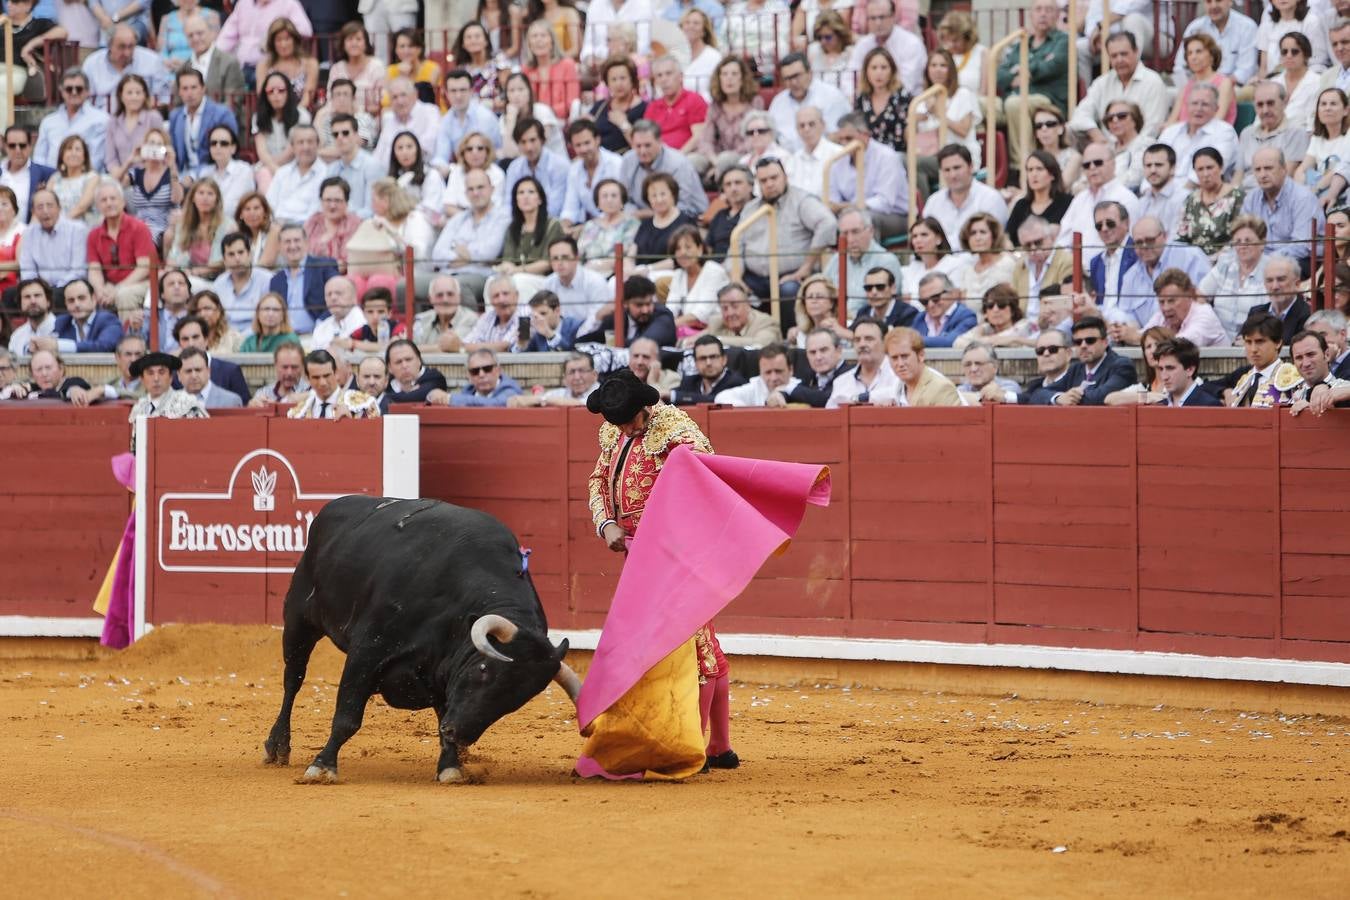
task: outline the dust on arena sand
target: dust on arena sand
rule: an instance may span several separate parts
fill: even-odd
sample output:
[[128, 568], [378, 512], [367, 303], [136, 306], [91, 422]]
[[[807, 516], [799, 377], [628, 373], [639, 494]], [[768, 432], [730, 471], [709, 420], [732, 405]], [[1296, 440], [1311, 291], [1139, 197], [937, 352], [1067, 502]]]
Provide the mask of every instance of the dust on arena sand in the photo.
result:
[[1114, 894], [1342, 896], [1350, 873], [1350, 721], [1311, 714], [1136, 707], [819, 685], [733, 687], [733, 738], [744, 767], [675, 784], [593, 784], [569, 775], [580, 744], [568, 700], [555, 686], [489, 731], [468, 758], [478, 784], [446, 786], [432, 782], [436, 755], [434, 714], [399, 711], [372, 700], [362, 729], [343, 751], [338, 787], [302, 787], [292, 782], [326, 739], [343, 657], [323, 641], [295, 710], [292, 767], [263, 767], [261, 745], [280, 703], [280, 631], [265, 627], [163, 627], [124, 654], [0, 661], [0, 752], [0, 842], [8, 896], [361, 895], [697, 896], [920, 895], [1053, 897]]

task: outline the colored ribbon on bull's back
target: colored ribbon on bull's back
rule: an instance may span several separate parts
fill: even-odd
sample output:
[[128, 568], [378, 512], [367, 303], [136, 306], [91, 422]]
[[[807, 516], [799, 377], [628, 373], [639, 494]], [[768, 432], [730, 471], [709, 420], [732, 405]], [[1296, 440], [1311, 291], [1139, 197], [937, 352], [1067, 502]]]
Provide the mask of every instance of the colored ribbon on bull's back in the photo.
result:
[[[671, 683], [685, 680], [682, 675], [663, 678], [663, 684], [642, 686], [643, 678], [659, 664], [667, 666], [696, 631], [738, 596], [770, 556], [784, 550], [800, 525], [807, 504], [828, 505], [830, 494], [829, 470], [822, 466], [695, 453], [683, 446], [671, 453], [646, 504], [577, 705], [579, 728], [584, 732], [622, 698], [631, 710], [644, 709], [649, 717], [642, 728], [654, 742], [662, 740], [660, 723], [649, 719], [653, 704], [624, 696], [637, 687], [667, 699], [656, 704], [667, 710], [666, 739], [687, 744], [688, 704], [692, 704], [692, 722], [698, 722], [696, 681], [692, 693]], [[617, 772], [605, 764], [608, 759], [633, 757], [623, 749], [607, 755], [599, 732], [588, 743], [577, 770], [583, 774], [640, 777], [642, 773]], [[702, 765], [702, 744], [698, 745], [698, 767]], [[687, 664], [696, 665], [691, 647]]]

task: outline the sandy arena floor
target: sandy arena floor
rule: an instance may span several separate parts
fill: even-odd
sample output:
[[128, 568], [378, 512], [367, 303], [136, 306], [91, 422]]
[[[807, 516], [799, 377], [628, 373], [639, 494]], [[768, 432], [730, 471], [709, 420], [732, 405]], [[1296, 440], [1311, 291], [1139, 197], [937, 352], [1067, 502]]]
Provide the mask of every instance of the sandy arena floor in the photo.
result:
[[264, 627], [163, 628], [127, 653], [86, 659], [0, 659], [0, 754], [0, 853], [6, 897], [346, 896], [972, 896], [976, 897], [1185, 896], [1343, 897], [1350, 879], [1350, 720], [1308, 714], [1134, 707], [856, 688], [733, 686], [733, 737], [745, 766], [676, 785], [589, 783], [568, 774], [580, 742], [566, 697], [555, 687], [488, 732], [469, 759], [482, 784], [435, 785], [434, 714], [393, 711], [376, 700], [341, 759], [342, 785], [315, 788], [292, 783], [326, 738], [342, 656], [323, 642], [295, 713], [293, 766], [285, 771], [263, 767], [261, 745], [280, 700], [280, 632]]

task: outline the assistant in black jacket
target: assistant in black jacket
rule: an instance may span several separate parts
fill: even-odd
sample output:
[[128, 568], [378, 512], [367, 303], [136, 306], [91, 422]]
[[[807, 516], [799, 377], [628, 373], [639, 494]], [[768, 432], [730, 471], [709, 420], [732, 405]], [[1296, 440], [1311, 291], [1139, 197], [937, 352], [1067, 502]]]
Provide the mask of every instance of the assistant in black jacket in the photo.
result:
[[684, 377], [679, 386], [671, 392], [670, 402], [674, 405], [694, 405], [713, 402], [714, 396], [721, 391], [746, 384], [747, 380], [741, 373], [729, 367], [725, 348], [716, 336], [704, 334], [697, 338], [692, 349], [694, 359], [698, 372]]
[[447, 382], [441, 371], [424, 366], [419, 348], [411, 341], [404, 337], [391, 342], [386, 350], [385, 359], [390, 378], [388, 386], [380, 398], [381, 411], [386, 414], [391, 403], [422, 403], [433, 390], [448, 390]]

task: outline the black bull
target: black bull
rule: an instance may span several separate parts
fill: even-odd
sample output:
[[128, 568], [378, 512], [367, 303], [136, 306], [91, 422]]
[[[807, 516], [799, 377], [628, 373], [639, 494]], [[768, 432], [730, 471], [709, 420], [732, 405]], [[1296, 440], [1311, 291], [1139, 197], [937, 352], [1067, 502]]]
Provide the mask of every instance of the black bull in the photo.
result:
[[312, 522], [308, 546], [296, 568], [284, 605], [284, 696], [277, 720], [265, 744], [267, 763], [289, 764], [291, 712], [315, 644], [326, 635], [346, 656], [329, 739], [305, 774], [306, 781], [336, 781], [338, 751], [360, 728], [369, 697], [379, 692], [391, 707], [436, 710], [441, 749], [436, 775], [442, 781], [461, 780], [459, 755], [496, 720], [520, 707], [556, 680], [575, 701], [579, 679], [563, 662], [568, 642], [555, 647], [548, 641], [545, 615], [511, 530], [489, 514], [433, 500], [397, 500], [351, 495], [330, 502]]

